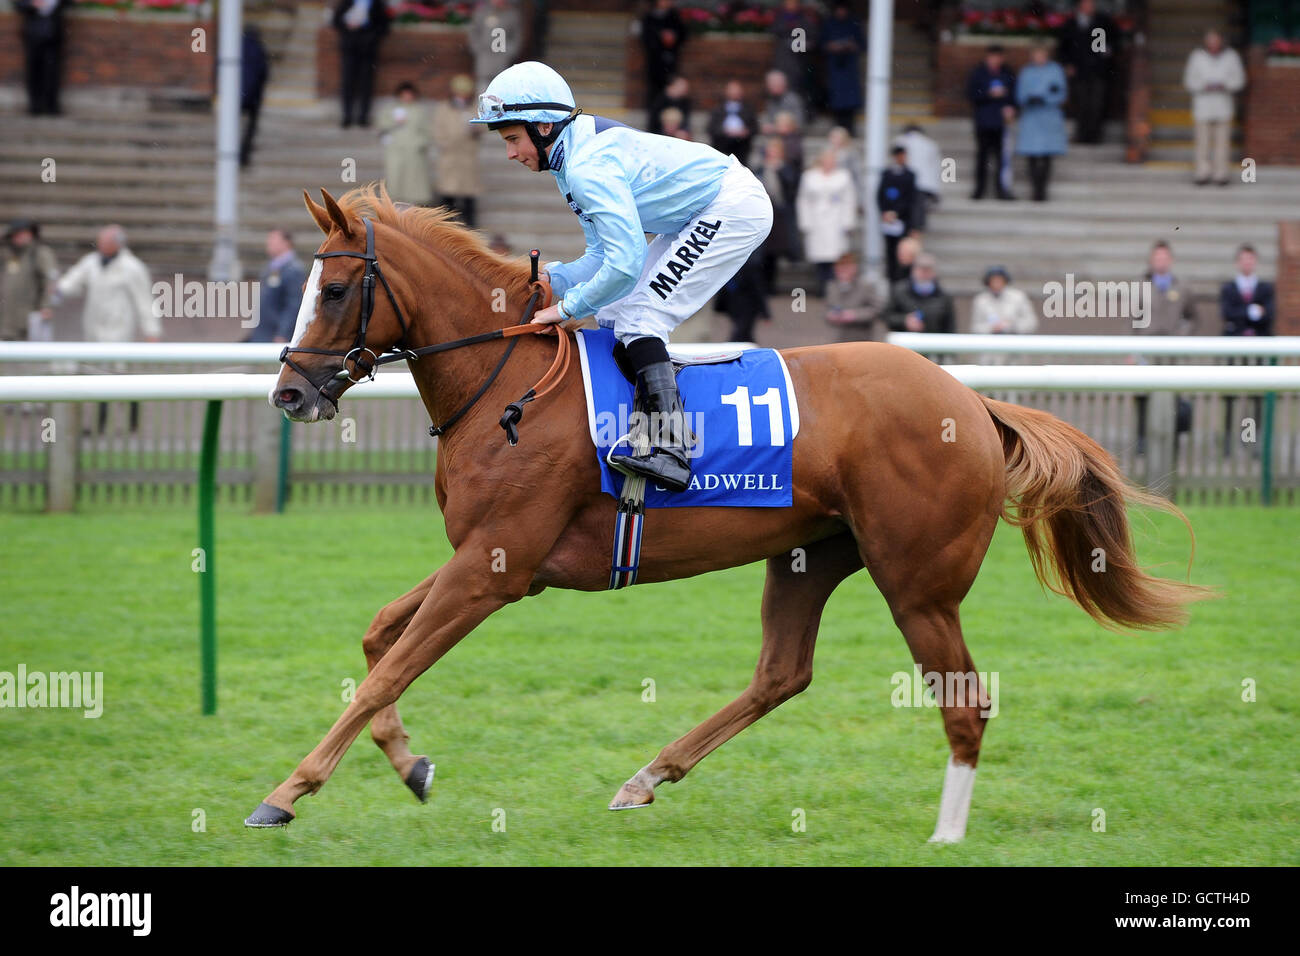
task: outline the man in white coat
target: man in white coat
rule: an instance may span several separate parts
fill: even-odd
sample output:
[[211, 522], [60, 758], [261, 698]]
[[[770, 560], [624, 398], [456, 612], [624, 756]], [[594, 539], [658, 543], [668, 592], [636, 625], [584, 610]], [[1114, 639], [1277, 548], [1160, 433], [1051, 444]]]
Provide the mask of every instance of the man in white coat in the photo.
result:
[[1184, 72], [1184, 86], [1192, 94], [1196, 149], [1196, 185], [1206, 185], [1212, 177], [1221, 187], [1228, 184], [1229, 139], [1235, 110], [1234, 95], [1245, 86], [1245, 73], [1238, 52], [1224, 44], [1222, 36], [1217, 30], [1210, 30], [1205, 34], [1204, 45], [1190, 53]]
[[[127, 248], [124, 230], [119, 225], [108, 225], [100, 230], [96, 239], [96, 251], [86, 255], [57, 281], [56, 292], [59, 298], [84, 295], [83, 322], [83, 340], [90, 342], [130, 342], [138, 332], [148, 341], [155, 342], [161, 338], [161, 317], [154, 311], [150, 277], [147, 267]], [[139, 404], [132, 401], [130, 412], [132, 432], [137, 429]], [[103, 433], [107, 418], [107, 403], [101, 403], [99, 410], [99, 431]]]
[[58, 280], [56, 288], [61, 297], [84, 295], [83, 339], [92, 342], [124, 342], [133, 340], [137, 331], [151, 342], [161, 338], [161, 320], [153, 308], [150, 276], [147, 268], [126, 246], [126, 235], [119, 225], [107, 225], [97, 233], [96, 252], [88, 253]]

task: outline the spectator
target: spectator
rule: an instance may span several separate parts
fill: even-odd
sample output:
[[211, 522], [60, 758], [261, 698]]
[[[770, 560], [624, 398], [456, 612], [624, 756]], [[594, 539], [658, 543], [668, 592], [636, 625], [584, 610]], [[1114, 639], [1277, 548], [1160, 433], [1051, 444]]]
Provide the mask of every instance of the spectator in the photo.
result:
[[830, 129], [827, 139], [829, 147], [835, 152], [838, 164], [848, 172], [853, 180], [856, 192], [860, 197], [863, 191], [862, 158], [860, 151], [853, 142], [847, 129], [837, 126]]
[[686, 39], [686, 29], [679, 13], [675, 8], [673, 0], [654, 0], [654, 5], [641, 21], [641, 40], [645, 51], [646, 75], [646, 102], [648, 114], [653, 115], [654, 104], [665, 89], [670, 78], [677, 73], [681, 49]]
[[58, 275], [57, 262], [51, 249], [39, 239], [39, 226], [33, 220], [19, 219], [11, 222], [5, 234], [3, 284], [0, 299], [0, 340], [7, 341], [25, 340], [48, 341], [52, 339], [50, 291]]
[[1149, 258], [1149, 267], [1144, 277], [1151, 285], [1151, 294], [1149, 320], [1144, 327], [1135, 327], [1135, 333], [1151, 335], [1191, 335], [1196, 318], [1193, 296], [1179, 278], [1172, 272], [1173, 260], [1172, 252], [1168, 243], [1162, 240], [1153, 245]]
[[902, 238], [897, 245], [895, 252], [901, 278], [910, 278], [913, 266], [917, 256], [924, 251], [921, 239], [915, 234], [910, 234]]
[[916, 256], [911, 277], [893, 283], [885, 317], [889, 329], [898, 331], [952, 333], [955, 327], [953, 302], [950, 296], [942, 290], [937, 279], [937, 263], [933, 255], [923, 252]]
[[671, 78], [664, 90], [653, 102], [647, 124], [647, 132], [662, 134], [663, 130], [660, 118], [665, 109], [676, 108], [681, 114], [681, 126], [689, 131], [692, 105], [688, 79], [679, 75]]
[[496, 75], [518, 61], [522, 47], [523, 33], [520, 13], [513, 0], [479, 0], [472, 14], [468, 35], [475, 76], [476, 91], [482, 92]]
[[772, 137], [764, 141], [762, 157], [754, 172], [763, 184], [773, 205], [773, 223], [767, 238], [760, 248], [763, 252], [762, 269], [766, 293], [770, 295], [775, 287], [777, 259], [797, 260], [799, 253], [794, 211], [799, 187], [800, 169], [786, 160], [784, 142], [780, 138]]
[[828, 106], [836, 125], [844, 127], [852, 136], [857, 112], [862, 108], [863, 85], [860, 74], [860, 62], [866, 47], [865, 36], [861, 22], [851, 14], [848, 0], [836, 0], [831, 18], [824, 25], [821, 41], [821, 49], [825, 59]]
[[1002, 46], [994, 44], [987, 48], [984, 61], [975, 67], [967, 81], [967, 97], [973, 107], [976, 144], [976, 184], [971, 199], [983, 199], [986, 188], [988, 163], [993, 160], [997, 195], [998, 199], [1011, 200], [1015, 198], [1003, 185], [1000, 174], [1005, 158], [1006, 128], [1015, 115], [1015, 76], [1004, 63]]
[[1190, 53], [1185, 69], [1183, 83], [1192, 96], [1196, 144], [1196, 160], [1195, 185], [1207, 185], [1212, 178], [1221, 186], [1228, 185], [1229, 140], [1235, 109], [1234, 94], [1245, 86], [1245, 75], [1240, 57], [1234, 49], [1225, 46], [1221, 34], [1214, 29], [1205, 33], [1204, 46]]
[[819, 155], [816, 165], [808, 170], [801, 179], [796, 202], [796, 215], [798, 227], [802, 235], [805, 258], [816, 265], [818, 283], [817, 296], [822, 298], [833, 271], [834, 264], [849, 248], [849, 233], [857, 224], [857, 199], [851, 175], [838, 164], [834, 150], [828, 147]]
[[473, 80], [467, 75], [459, 74], [451, 79], [451, 99], [434, 104], [432, 126], [433, 142], [436, 149], [436, 188], [440, 203], [458, 211], [463, 221], [472, 228], [476, 226], [476, 199], [482, 189], [478, 153], [478, 142], [483, 127], [466, 122], [475, 112]]
[[723, 102], [713, 110], [709, 120], [708, 131], [712, 147], [725, 154], [735, 155], [740, 163], [748, 165], [753, 139], [758, 129], [758, 121], [755, 112], [745, 103], [743, 86], [739, 81], [731, 80], [725, 86]]
[[1017, 153], [1027, 157], [1034, 201], [1046, 201], [1053, 156], [1066, 154], [1067, 137], [1062, 106], [1065, 102], [1067, 83], [1064, 72], [1059, 64], [1049, 60], [1047, 46], [1038, 43], [1032, 50], [1030, 63], [1023, 67], [1016, 81], [1016, 100], [1021, 110], [1017, 134]]
[[379, 44], [383, 36], [389, 31], [390, 19], [386, 3], [381, 0], [338, 0], [331, 23], [339, 33], [341, 66], [342, 128], [348, 128], [355, 122], [364, 127], [368, 127]]
[[896, 145], [892, 151], [893, 163], [881, 171], [876, 196], [876, 202], [881, 214], [880, 228], [884, 238], [888, 281], [892, 283], [902, 279], [904, 275], [897, 256], [897, 248], [900, 241], [908, 232], [917, 203], [915, 176], [906, 164], [907, 155], [904, 146]]
[[896, 142], [905, 148], [907, 166], [914, 174], [918, 200], [912, 219], [912, 228], [924, 231], [930, 210], [939, 205], [941, 188], [941, 156], [938, 144], [917, 124], [908, 124]]
[[240, 165], [245, 167], [249, 165], [269, 71], [266, 49], [257, 28], [250, 26], [243, 31], [241, 47], [241, 111], [248, 116], [240, 148]]
[[[770, 30], [773, 35], [772, 69], [786, 76], [789, 88], [799, 96], [802, 102], [812, 103], [815, 98], [815, 64], [811, 52], [818, 49], [816, 21], [802, 9], [800, 0], [783, 0], [776, 13]], [[799, 119], [802, 125], [803, 119], [802, 112]]]
[[[1144, 277], [1150, 288], [1150, 304], [1145, 326], [1134, 326], [1135, 334], [1158, 335], [1190, 335], [1194, 327], [1195, 313], [1193, 297], [1172, 271], [1173, 257], [1169, 244], [1162, 240], [1154, 243], [1149, 256], [1149, 267]], [[1137, 454], [1144, 455], [1146, 451], [1149, 395], [1139, 393], [1135, 398], [1137, 421]], [[1176, 434], [1191, 431], [1192, 405], [1188, 400], [1176, 397]], [[1133, 361], [1146, 365], [1146, 360], [1134, 357]]]
[[765, 136], [775, 132], [776, 120], [779, 114], [783, 112], [791, 114], [797, 126], [801, 128], [805, 118], [804, 103], [801, 97], [791, 89], [785, 74], [777, 70], [770, 70], [765, 77], [765, 86], [767, 95], [760, 121], [760, 130]]
[[[54, 304], [63, 297], [84, 295], [82, 338], [88, 342], [130, 342], [139, 332], [147, 341], [156, 342], [161, 338], [161, 320], [153, 306], [149, 269], [127, 248], [125, 232], [118, 224], [103, 227], [96, 236], [96, 252], [88, 253], [56, 282]], [[107, 422], [108, 404], [100, 403], [97, 428], [102, 435]], [[139, 402], [130, 404], [130, 426], [133, 433], [138, 427]]]
[[690, 132], [684, 125], [684, 117], [682, 111], [675, 107], [666, 107], [659, 115], [660, 134], [671, 137], [691, 141], [692, 137]]
[[1076, 119], [1076, 143], [1097, 143], [1102, 142], [1110, 76], [1120, 41], [1120, 33], [1108, 15], [1096, 13], [1094, 0], [1080, 0], [1075, 15], [1061, 27], [1056, 58], [1062, 63], [1074, 97], [1074, 115]]
[[874, 284], [860, 277], [858, 258], [847, 251], [835, 262], [833, 277], [827, 286], [825, 296], [827, 322], [838, 329], [840, 341], [872, 340], [879, 341], [882, 337], [877, 325], [882, 309], [881, 299]]
[[766, 300], [767, 288], [764, 279], [763, 249], [760, 245], [750, 256], [733, 277], [724, 285], [715, 303], [715, 310], [726, 313], [732, 321], [729, 336], [730, 341], [747, 342], [755, 341], [754, 328], [756, 320], [770, 318]]
[[384, 147], [384, 173], [388, 193], [394, 200], [419, 205], [430, 205], [433, 195], [428, 169], [428, 152], [431, 142], [431, 122], [422, 104], [418, 102], [416, 88], [411, 82], [402, 82], [396, 89], [396, 102], [381, 113], [379, 128], [380, 140]]
[[265, 243], [268, 262], [261, 274], [258, 324], [250, 333], [247, 341], [286, 343], [292, 338], [306, 279], [306, 271], [295, 253], [290, 232], [277, 227], [268, 232]]
[[793, 113], [782, 111], [776, 114], [773, 132], [773, 136], [782, 140], [785, 151], [786, 160], [797, 169], [802, 169], [804, 162], [803, 137], [796, 117]]
[[1224, 335], [1235, 336], [1270, 336], [1274, 334], [1273, 327], [1275, 312], [1275, 292], [1273, 284], [1259, 279], [1256, 273], [1257, 256], [1253, 247], [1244, 243], [1239, 249], [1236, 256], [1237, 274], [1234, 279], [1223, 284], [1220, 293], [1220, 307], [1224, 325]]
[[61, 112], [59, 100], [64, 32], [63, 12], [68, 5], [60, 0], [15, 0], [14, 9], [22, 18], [21, 33], [25, 62], [25, 77], [28, 102], [29, 115], [57, 115]]
[[1039, 321], [1035, 310], [1026, 293], [1011, 285], [1011, 278], [1004, 266], [994, 266], [987, 270], [983, 278], [984, 290], [975, 295], [972, 306], [971, 332], [975, 334], [1032, 334], [1038, 330]]
[[[1224, 336], [1269, 336], [1274, 334], [1275, 291], [1272, 284], [1257, 277], [1257, 254], [1252, 246], [1243, 244], [1237, 251], [1236, 260], [1237, 274], [1234, 279], [1223, 284], [1220, 291], [1220, 308], [1224, 325]], [[1233, 420], [1234, 396], [1225, 395], [1225, 436], [1224, 457], [1230, 457], [1239, 424]], [[1252, 401], [1255, 423], [1261, 420], [1261, 396], [1255, 394]]]

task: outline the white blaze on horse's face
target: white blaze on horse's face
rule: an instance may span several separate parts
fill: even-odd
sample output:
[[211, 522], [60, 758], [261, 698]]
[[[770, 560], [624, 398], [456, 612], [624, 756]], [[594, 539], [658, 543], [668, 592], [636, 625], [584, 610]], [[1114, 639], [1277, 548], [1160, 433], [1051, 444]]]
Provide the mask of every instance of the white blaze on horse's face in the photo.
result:
[[[315, 259], [307, 280], [296, 321], [295, 328], [289, 346], [296, 347], [300, 345], [309, 326], [315, 318], [319, 299], [322, 268], [322, 260]], [[276, 396], [280, 389], [279, 376], [277, 382], [268, 395], [268, 402], [275, 408]]]
[[322, 260], [315, 259], [310, 273], [307, 280], [296, 321], [295, 329], [290, 344], [292, 348], [300, 345], [308, 327], [315, 318], [320, 292], [320, 287], [322, 271]]

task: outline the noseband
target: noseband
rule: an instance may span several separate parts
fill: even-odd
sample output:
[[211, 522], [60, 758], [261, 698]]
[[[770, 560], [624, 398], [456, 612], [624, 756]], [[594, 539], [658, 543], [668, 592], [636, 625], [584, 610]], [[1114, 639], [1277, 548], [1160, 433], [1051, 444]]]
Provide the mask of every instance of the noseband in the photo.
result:
[[[503, 338], [511, 339], [507, 349], [485, 382], [470, 399], [440, 425], [430, 426], [429, 435], [436, 437], [442, 435], [478, 401], [496, 379], [512, 353], [520, 335], [555, 332], [559, 345], [556, 357], [547, 373], [519, 401], [509, 404], [499, 423], [506, 433], [510, 445], [518, 444], [517, 424], [522, 418], [524, 405], [545, 395], [557, 386], [569, 364], [569, 334], [550, 325], [531, 325], [530, 320], [543, 295], [543, 285], [537, 281], [538, 251], [532, 250], [533, 290], [518, 325], [411, 350], [406, 343], [410, 328], [381, 269], [375, 247], [373, 222], [363, 218], [366, 235], [366, 249], [364, 253], [347, 250], [314, 253], [314, 258], [351, 257], [366, 261], [366, 271], [363, 277], [359, 327], [352, 348], [345, 350], [285, 346], [279, 360], [305, 379], [338, 410], [337, 398], [326, 391], [326, 386], [332, 381], [346, 381], [355, 384], [373, 380], [378, 367], [404, 360], [416, 361], [423, 356]], [[374, 304], [375, 279], [382, 285], [402, 329], [401, 335], [395, 344], [378, 354], [365, 343]], [[342, 357], [342, 366], [318, 384], [309, 372], [290, 357], [294, 352]], [[350, 359], [361, 376], [355, 379], [347, 367]], [[364, 361], [363, 354], [372, 356], [369, 362]]]

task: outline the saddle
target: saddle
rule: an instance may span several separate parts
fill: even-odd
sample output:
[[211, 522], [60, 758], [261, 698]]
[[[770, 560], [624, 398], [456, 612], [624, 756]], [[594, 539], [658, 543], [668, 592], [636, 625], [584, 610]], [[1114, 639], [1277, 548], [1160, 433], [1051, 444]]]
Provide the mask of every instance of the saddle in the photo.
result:
[[[719, 364], [737, 360], [742, 354], [742, 348], [698, 355], [686, 355], [669, 351], [669, 357], [676, 375], [685, 366]], [[631, 364], [626, 355], [626, 349], [622, 342], [617, 342], [613, 349], [613, 356], [617, 366], [622, 374], [636, 389], [636, 395], [640, 398], [641, 388]]]

